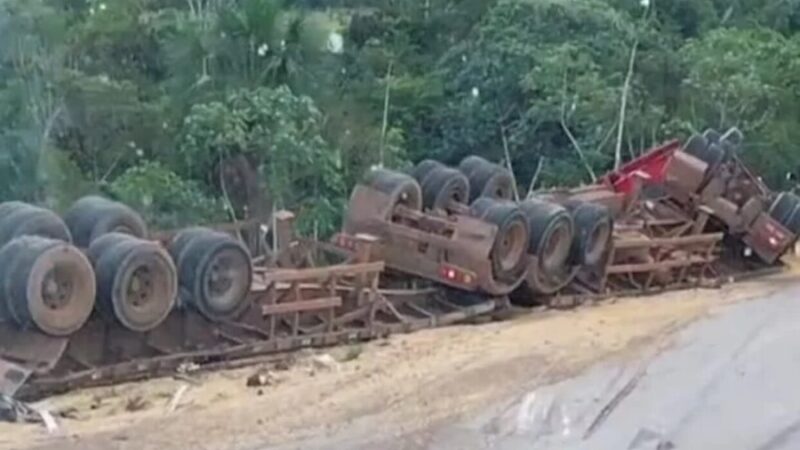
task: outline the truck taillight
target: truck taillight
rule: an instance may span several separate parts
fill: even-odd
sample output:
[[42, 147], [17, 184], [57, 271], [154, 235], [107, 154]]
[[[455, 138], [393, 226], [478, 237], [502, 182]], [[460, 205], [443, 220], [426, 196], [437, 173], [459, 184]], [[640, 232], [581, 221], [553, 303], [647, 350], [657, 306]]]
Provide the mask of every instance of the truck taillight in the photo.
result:
[[767, 240], [770, 246], [774, 248], [777, 248], [783, 245], [787, 238], [787, 236], [777, 227], [770, 223], [766, 223], [766, 229], [769, 234]]
[[440, 276], [445, 280], [451, 282], [470, 286], [474, 284], [476, 280], [476, 276], [471, 272], [450, 265], [444, 264], [440, 268]]

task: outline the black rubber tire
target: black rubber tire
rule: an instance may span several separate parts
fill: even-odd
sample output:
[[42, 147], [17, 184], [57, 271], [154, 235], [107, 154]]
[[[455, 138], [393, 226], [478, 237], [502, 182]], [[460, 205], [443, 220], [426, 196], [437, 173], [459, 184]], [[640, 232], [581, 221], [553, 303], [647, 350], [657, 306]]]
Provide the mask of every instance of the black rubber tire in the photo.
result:
[[116, 241], [112, 244], [103, 244], [104, 248], [95, 265], [97, 280], [97, 310], [108, 319], [114, 319], [130, 330], [137, 332], [145, 332], [153, 329], [162, 323], [176, 303], [178, 290], [177, 270], [167, 251], [158, 244], [119, 233], [104, 235], [94, 243]]
[[595, 266], [602, 262], [606, 253], [610, 247], [613, 233], [613, 222], [608, 208], [597, 204], [585, 202], [566, 202], [565, 206], [571, 211], [575, 228], [575, 238], [571, 249], [570, 256], [572, 263], [576, 265]]
[[20, 201], [8, 201], [0, 203], [0, 222], [7, 216], [15, 212], [20, 209], [28, 208], [32, 206], [31, 204]]
[[540, 262], [540, 268], [545, 274], [552, 275], [563, 274], [567, 267], [574, 235], [574, 226], [572, 217], [568, 210], [562, 206], [555, 203], [544, 201], [539, 199], [531, 198], [520, 203], [519, 207], [526, 216], [530, 235], [529, 254], [537, 255]]
[[430, 159], [425, 159], [417, 164], [411, 171], [410, 175], [421, 185], [423, 184], [428, 174], [436, 169], [447, 166], [438, 161]]
[[[708, 150], [709, 166], [715, 168], [720, 164], [728, 160], [735, 152], [740, 142], [737, 142], [736, 136], [726, 136], [715, 129], [708, 129], [704, 131], [703, 135], [710, 144]], [[715, 144], [718, 148], [714, 148], [711, 144]]]
[[724, 138], [725, 137], [724, 141], [729, 144], [730, 148], [736, 149], [740, 148], [744, 140], [744, 136], [742, 132], [737, 128], [732, 128], [725, 132]]
[[702, 135], [694, 135], [686, 142], [683, 151], [706, 163], [708, 167], [706, 170], [706, 177], [715, 172], [720, 165], [727, 161], [730, 156], [732, 151], [727, 143], [718, 141], [721, 137], [717, 131], [713, 130], [708, 130]]
[[513, 200], [513, 177], [506, 169], [483, 158], [478, 156], [472, 155], [463, 159], [459, 165], [459, 170], [467, 176], [470, 186], [470, 203], [483, 196], [504, 200]]
[[214, 230], [204, 227], [191, 227], [179, 231], [171, 240], [168, 245], [168, 250], [170, 255], [175, 263], [178, 265], [184, 250], [191, 241], [197, 237], [215, 232]]
[[178, 307], [182, 308], [191, 303], [192, 292], [187, 288], [179, 283], [183, 279], [180, 273], [180, 269], [183, 265], [181, 262], [187, 248], [192, 241], [199, 237], [215, 234], [222, 235], [222, 233], [207, 227], [191, 227], [182, 230], [175, 235], [169, 243], [167, 249], [175, 264], [178, 271], [179, 284]]
[[791, 215], [788, 219], [784, 225], [786, 228], [796, 236], [800, 235], [800, 204], [795, 206], [795, 207]]
[[13, 208], [13, 212], [0, 218], [0, 246], [20, 236], [39, 236], [69, 243], [72, 239], [69, 231], [65, 223], [57, 214], [47, 209], [31, 205], [22, 206], [20, 205]]
[[5, 321], [12, 318], [7, 299], [6, 290], [6, 286], [11, 278], [10, 272], [15, 259], [28, 244], [30, 237], [20, 237], [0, 247], [0, 260], [3, 264], [0, 264], [0, 317]]
[[[179, 284], [189, 293], [188, 302], [210, 320], [219, 321], [237, 317], [247, 306], [248, 295], [252, 282], [252, 261], [246, 247], [225, 233], [212, 232], [199, 235], [190, 240], [182, 252], [178, 264]], [[222, 291], [214, 293], [212, 283], [219, 280], [222, 286], [215, 286]], [[219, 266], [227, 266], [220, 275]]]
[[[92, 226], [95, 220], [94, 217], [97, 213], [97, 211], [107, 207], [113, 202], [109, 199], [95, 195], [90, 195], [82, 197], [75, 201], [63, 215], [63, 219], [72, 233], [74, 242], [79, 246], [90, 239]], [[87, 243], [84, 247], [89, 247]]]
[[705, 149], [694, 156], [706, 163], [707, 167], [706, 176], [708, 177], [717, 170], [717, 169], [727, 158], [728, 153], [723, 143], [717, 142], [711, 142]]
[[441, 209], [443, 210], [453, 203], [462, 204], [466, 205], [468, 202], [470, 189], [469, 182], [466, 176], [458, 170], [443, 166], [441, 166], [430, 171], [426, 176], [424, 181], [421, 185], [423, 200], [423, 207], [430, 210]]
[[134, 237], [123, 233], [113, 232], [115, 233], [109, 233], [100, 237], [92, 242], [86, 252], [86, 253], [94, 267], [98, 264], [99, 259], [106, 253], [107, 249], [115, 245], [123, 240], [134, 239]]
[[800, 199], [794, 194], [790, 192], [781, 192], [776, 196], [769, 209], [770, 216], [783, 225], [786, 226], [796, 208], [800, 203]]
[[509, 172], [501, 166], [492, 164], [493, 165], [480, 167], [476, 168], [468, 178], [470, 185], [470, 202], [480, 197], [488, 197], [500, 200], [513, 200], [513, 178]]
[[719, 143], [722, 137], [721, 133], [715, 129], [709, 128], [710, 129], [706, 129], [703, 133], [703, 136], [709, 144], [710, 143]]
[[708, 140], [704, 136], [697, 134], [690, 137], [686, 142], [683, 147], [683, 151], [699, 159], [704, 160], [702, 155], [704, 155], [709, 144]]
[[471, 155], [466, 157], [459, 163], [458, 168], [461, 172], [465, 174], [469, 178], [478, 168], [490, 166], [494, 164], [482, 157], [475, 155]]
[[70, 230], [75, 244], [80, 247], [87, 248], [93, 240], [105, 234], [113, 232], [119, 232], [142, 238], [147, 237], [147, 226], [141, 216], [131, 208], [121, 203], [97, 196], [87, 196], [76, 201], [63, 217]]
[[[67, 336], [78, 330], [88, 319], [94, 306], [95, 298], [95, 279], [91, 264], [87, 258], [78, 249], [67, 243], [61, 241], [34, 236], [23, 236], [6, 245], [2, 251], [4, 260], [10, 261], [9, 266], [4, 272], [1, 286], [7, 309], [16, 323], [23, 328], [35, 327], [44, 333], [55, 336]], [[52, 291], [59, 288], [59, 292]]]
[[148, 233], [146, 224], [140, 214], [128, 206], [121, 203], [115, 203], [113, 207], [110, 207], [98, 221], [92, 231], [90, 239], [93, 240], [107, 233], [116, 232], [124, 233], [139, 238], [146, 238]]
[[389, 196], [390, 211], [396, 206], [401, 205], [411, 210], [418, 211], [422, 209], [422, 194], [420, 185], [414, 178], [409, 175], [400, 172], [384, 169], [374, 169], [370, 171], [365, 179], [365, 183], [371, 187]]
[[493, 273], [496, 280], [506, 283], [513, 283], [519, 280], [526, 273], [528, 261], [527, 250], [529, 246], [529, 235], [526, 217], [515, 203], [506, 201], [498, 200], [487, 197], [480, 197], [469, 207], [473, 215], [492, 224], [497, 225], [498, 229], [497, 235], [490, 254], [492, 262]]
[[30, 244], [33, 237], [29, 236], [24, 236], [13, 240], [0, 248], [0, 261], [3, 261], [0, 265], [0, 302], [4, 317], [13, 319], [10, 302], [8, 299], [7, 291], [11, 278], [11, 272], [14, 267], [16, 259]]

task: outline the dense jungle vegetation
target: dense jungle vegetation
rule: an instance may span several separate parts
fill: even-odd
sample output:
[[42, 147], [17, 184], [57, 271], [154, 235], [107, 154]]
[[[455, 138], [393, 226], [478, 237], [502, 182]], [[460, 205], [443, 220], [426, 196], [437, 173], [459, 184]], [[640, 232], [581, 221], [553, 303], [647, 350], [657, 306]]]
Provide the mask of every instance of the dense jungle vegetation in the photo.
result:
[[[454, 163], [471, 152], [501, 163], [508, 154], [521, 190], [527, 191], [537, 169], [536, 188], [585, 182], [614, 166], [617, 153], [624, 161], [656, 143], [709, 127], [738, 126], [746, 134], [743, 155], [775, 188], [789, 183], [785, 175], [800, 163], [800, 0], [22, 0], [0, 0], [0, 196], [42, 203], [59, 210], [84, 193], [101, 192], [137, 207], [158, 228], [267, 213], [274, 207], [294, 209], [307, 227], [324, 234], [336, 227], [351, 185], [373, 164], [402, 168], [425, 157]], [[226, 170], [256, 167], [255, 185], [226, 184]], [[264, 211], [243, 210], [244, 197], [262, 194]]]

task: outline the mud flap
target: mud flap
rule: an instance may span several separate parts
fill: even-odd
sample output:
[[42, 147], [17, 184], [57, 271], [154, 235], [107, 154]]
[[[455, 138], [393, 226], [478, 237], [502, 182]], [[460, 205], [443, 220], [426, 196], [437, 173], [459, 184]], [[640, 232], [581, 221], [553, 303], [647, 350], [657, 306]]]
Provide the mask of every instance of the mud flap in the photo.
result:
[[19, 388], [23, 386], [31, 374], [32, 370], [6, 360], [0, 359], [0, 395], [11, 397], [15, 395]]
[[68, 342], [67, 338], [52, 337], [33, 330], [21, 330], [12, 324], [0, 323], [0, 393], [12, 397], [33, 373], [46, 373], [52, 370], [65, 353]]

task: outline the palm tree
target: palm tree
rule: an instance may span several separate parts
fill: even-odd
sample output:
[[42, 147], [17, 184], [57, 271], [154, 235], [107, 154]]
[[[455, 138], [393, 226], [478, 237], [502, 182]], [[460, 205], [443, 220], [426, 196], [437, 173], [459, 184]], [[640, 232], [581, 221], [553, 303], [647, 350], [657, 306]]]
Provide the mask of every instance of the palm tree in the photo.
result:
[[174, 77], [185, 87], [208, 89], [207, 83], [223, 88], [287, 84], [297, 89], [311, 77], [311, 67], [323, 49], [328, 36], [327, 28], [312, 16], [287, 8], [283, 0], [188, 0], [192, 6], [176, 18], [174, 30], [167, 45]]

